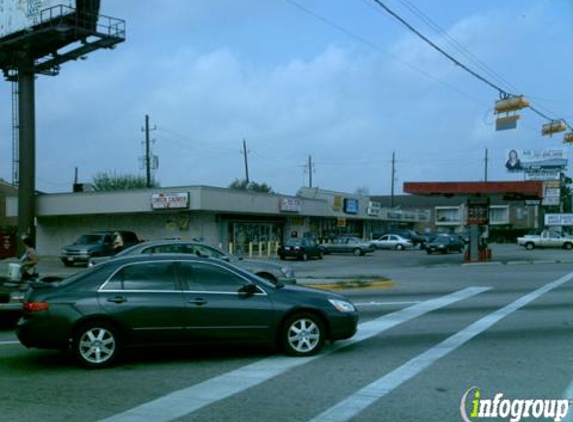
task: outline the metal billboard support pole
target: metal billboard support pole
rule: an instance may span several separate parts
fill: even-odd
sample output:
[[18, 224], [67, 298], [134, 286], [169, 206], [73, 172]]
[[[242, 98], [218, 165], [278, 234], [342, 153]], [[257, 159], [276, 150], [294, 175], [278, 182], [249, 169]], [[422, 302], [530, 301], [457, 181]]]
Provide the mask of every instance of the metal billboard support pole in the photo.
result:
[[18, 68], [19, 109], [19, 119], [20, 123], [19, 132], [19, 178], [18, 201], [18, 236], [28, 235], [34, 243], [36, 234], [35, 225], [36, 212], [35, 205], [35, 163], [36, 159], [35, 152], [35, 83], [34, 60], [26, 55], [23, 59]]

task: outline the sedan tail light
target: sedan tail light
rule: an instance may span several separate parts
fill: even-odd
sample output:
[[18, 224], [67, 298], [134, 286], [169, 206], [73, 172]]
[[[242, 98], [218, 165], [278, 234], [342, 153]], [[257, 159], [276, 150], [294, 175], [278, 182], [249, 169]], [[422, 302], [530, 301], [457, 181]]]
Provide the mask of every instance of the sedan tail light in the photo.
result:
[[26, 312], [35, 312], [44, 311], [49, 309], [49, 304], [46, 302], [25, 302], [23, 307]]

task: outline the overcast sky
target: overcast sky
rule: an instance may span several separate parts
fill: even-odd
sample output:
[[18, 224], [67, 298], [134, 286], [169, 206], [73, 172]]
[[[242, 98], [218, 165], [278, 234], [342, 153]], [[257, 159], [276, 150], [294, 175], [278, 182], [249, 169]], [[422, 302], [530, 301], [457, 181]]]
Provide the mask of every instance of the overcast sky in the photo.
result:
[[[371, 194], [389, 194], [391, 186], [391, 157], [396, 154], [396, 192], [400, 192], [405, 181], [483, 181], [485, 149], [489, 150], [488, 180], [520, 180], [524, 176], [506, 173], [504, 163], [509, 149], [569, 148], [562, 144], [562, 135], [542, 139], [540, 132], [544, 120], [529, 110], [523, 111], [518, 130], [495, 132], [493, 106], [499, 93], [452, 64], [388, 15], [371, 0], [102, 0], [101, 13], [126, 20], [127, 40], [115, 49], [93, 52], [87, 60], [64, 64], [58, 77], [39, 76], [36, 83], [37, 157], [37, 188], [47, 192], [70, 192], [77, 166], [81, 182], [88, 182], [100, 171], [143, 174], [138, 159], [143, 155], [144, 115], [149, 114], [155, 129], [153, 151], [160, 159], [156, 177], [163, 187], [195, 185], [224, 186], [245, 175], [241, 140], [247, 139], [250, 180], [269, 184], [280, 193], [293, 194], [309, 180], [304, 168], [310, 154], [314, 163], [313, 184], [325, 189], [350, 192], [366, 186]], [[513, 94], [525, 94], [535, 106], [551, 116], [573, 122], [573, 3], [569, 0], [423, 0], [383, 0], [391, 8], [452, 55]], [[11, 181], [12, 156], [10, 83], [0, 82], [0, 178]], [[447, 40], [427, 24], [428, 19], [448, 34]], [[468, 54], [479, 59], [492, 74], [474, 64]]]

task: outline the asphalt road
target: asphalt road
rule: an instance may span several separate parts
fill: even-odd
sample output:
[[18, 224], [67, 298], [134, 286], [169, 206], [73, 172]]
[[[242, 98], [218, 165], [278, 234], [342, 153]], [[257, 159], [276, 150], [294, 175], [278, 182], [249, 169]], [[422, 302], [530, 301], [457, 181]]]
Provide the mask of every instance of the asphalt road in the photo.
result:
[[[463, 394], [472, 387], [479, 387], [482, 399], [492, 399], [500, 392], [504, 399], [573, 399], [573, 264], [555, 256], [566, 251], [534, 251], [548, 254], [518, 261], [508, 249], [508, 259], [485, 265], [462, 265], [460, 255], [427, 256], [419, 251], [381, 251], [366, 257], [329, 256], [322, 261], [292, 262], [301, 278], [360, 277], [386, 277], [394, 280], [392, 287], [377, 289], [356, 288], [344, 291], [361, 310], [361, 325], [355, 338], [330, 345], [317, 357], [309, 359], [288, 358], [265, 350], [204, 348], [158, 349], [131, 351], [115, 368], [93, 371], [78, 368], [69, 356], [49, 351], [27, 350], [18, 344], [11, 329], [0, 330], [0, 420], [13, 421], [186, 421], [312, 422], [325, 421], [461, 421], [460, 405]], [[473, 417], [469, 420], [509, 420], [510, 416], [496, 419]], [[467, 400], [469, 414], [475, 389]]]

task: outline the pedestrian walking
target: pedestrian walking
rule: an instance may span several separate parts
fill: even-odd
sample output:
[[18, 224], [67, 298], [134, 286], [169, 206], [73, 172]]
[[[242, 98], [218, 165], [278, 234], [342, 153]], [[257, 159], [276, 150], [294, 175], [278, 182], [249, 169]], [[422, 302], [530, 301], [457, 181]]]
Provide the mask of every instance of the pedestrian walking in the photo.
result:
[[29, 237], [25, 236], [22, 240], [25, 246], [25, 251], [20, 260], [20, 279], [24, 281], [38, 278], [38, 274], [36, 266], [38, 262], [37, 254], [32, 241]]

